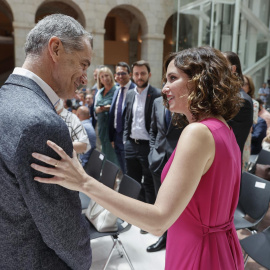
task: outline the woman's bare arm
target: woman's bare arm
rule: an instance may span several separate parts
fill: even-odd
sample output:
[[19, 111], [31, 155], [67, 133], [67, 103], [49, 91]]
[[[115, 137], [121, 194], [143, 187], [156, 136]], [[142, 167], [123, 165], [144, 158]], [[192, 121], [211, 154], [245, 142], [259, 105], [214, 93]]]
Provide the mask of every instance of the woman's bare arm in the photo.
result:
[[[155, 204], [151, 205], [122, 195], [103, 185], [85, 173], [76, 158], [71, 158], [66, 155], [63, 150], [52, 142], [48, 142], [48, 145], [54, 149], [62, 158], [57, 168], [48, 168], [34, 164], [30, 165], [35, 169], [55, 176], [52, 178], [35, 178], [38, 182], [58, 184], [70, 189], [80, 191], [86, 194], [107, 209], [124, 220], [156, 235], [160, 235], [168, 229], [176, 220], [184, 210], [191, 199], [197, 187], [202, 176], [209, 168], [213, 161], [215, 153], [215, 145], [213, 137], [207, 127], [201, 124], [196, 123], [187, 126], [181, 135], [176, 151], [175, 156], [168, 173], [159, 191]], [[38, 159], [52, 165], [56, 164], [56, 161], [48, 157], [34, 153], [33, 156]]]

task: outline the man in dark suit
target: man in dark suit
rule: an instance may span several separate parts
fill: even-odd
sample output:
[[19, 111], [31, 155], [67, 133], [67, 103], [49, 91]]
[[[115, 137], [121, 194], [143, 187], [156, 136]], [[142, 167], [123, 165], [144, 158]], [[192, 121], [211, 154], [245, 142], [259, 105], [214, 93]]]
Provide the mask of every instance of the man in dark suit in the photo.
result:
[[[237, 115], [232, 119], [228, 121], [228, 123], [232, 128], [234, 133], [241, 152], [243, 155], [243, 149], [247, 138], [250, 132], [250, 130], [253, 124], [253, 103], [251, 98], [248, 94], [247, 95], [243, 89], [239, 89], [240, 94], [243, 99], [243, 103]], [[242, 72], [240, 60], [237, 54], [233, 52], [224, 52], [223, 54], [227, 59], [231, 67], [232, 72], [238, 76], [241, 81], [244, 82]]]
[[[46, 145], [47, 139], [59, 144], [71, 157], [73, 149], [68, 129], [64, 121], [57, 115], [54, 106], [59, 102], [59, 98], [72, 98], [78, 86], [85, 83], [87, 79], [86, 71], [91, 62], [92, 48], [92, 38], [74, 18], [60, 14], [55, 14], [42, 19], [28, 34], [25, 46], [26, 58], [22, 68], [16, 68], [0, 90], [0, 107], [5, 109], [0, 111], [0, 127], [2, 131], [0, 138], [0, 206], [1, 210], [0, 223], [1, 228], [0, 233], [0, 269], [39, 269], [60, 270], [68, 269], [89, 270], [91, 263], [91, 252], [88, 226], [81, 214], [81, 205], [78, 193], [56, 185], [47, 185], [34, 181], [34, 177], [44, 175], [30, 168], [30, 164], [36, 162], [32, 156], [32, 152], [40, 152], [59, 160], [59, 156]], [[57, 167], [57, 163], [53, 166]]]
[[[180, 128], [172, 124], [170, 111], [163, 106], [163, 99], [164, 98], [160, 97], [154, 100], [152, 112], [152, 118], [150, 132], [150, 152], [148, 156], [149, 163], [149, 167], [153, 178], [155, 190], [156, 196], [161, 184], [161, 175], [163, 168], [170, 157], [176, 146], [183, 128], [187, 124], [185, 124], [183, 120], [183, 127]], [[166, 244], [167, 232], [165, 232], [159, 239], [156, 243], [152, 245], [147, 248], [147, 252], [155, 252], [165, 248]]]
[[248, 136], [253, 123], [253, 105], [251, 97], [247, 94], [245, 92], [243, 89], [240, 89], [240, 94], [243, 100], [244, 100], [243, 104], [238, 113], [234, 118], [228, 121], [228, 123], [232, 128], [236, 138], [238, 144], [242, 154], [243, 154], [243, 151], [246, 140]]
[[127, 169], [127, 174], [139, 182], [141, 182], [143, 177], [142, 190], [139, 199], [153, 204], [155, 200], [155, 194], [153, 180], [149, 169], [148, 156], [150, 150], [149, 143], [150, 138], [149, 133], [151, 121], [152, 106], [155, 99], [160, 96], [161, 91], [149, 85], [148, 81], [151, 76], [149, 63], [143, 60], [142, 60], [135, 62], [132, 66], [132, 76], [134, 81], [137, 85], [135, 89], [127, 92], [126, 101], [126, 112], [124, 134], [124, 139], [125, 157]]
[[125, 102], [127, 91], [136, 87], [136, 85], [130, 80], [131, 74], [130, 68], [128, 64], [124, 62], [119, 62], [116, 66], [115, 75], [116, 75], [119, 86], [114, 93], [109, 113], [109, 137], [118, 159], [121, 168], [124, 175], [126, 172], [125, 155], [123, 141], [123, 134], [125, 118]]
[[251, 147], [251, 155], [258, 155], [262, 149], [262, 142], [265, 137], [266, 137], [267, 133], [267, 124], [265, 120], [263, 118], [259, 117], [258, 116], [258, 120], [256, 124], [253, 124], [252, 134]]

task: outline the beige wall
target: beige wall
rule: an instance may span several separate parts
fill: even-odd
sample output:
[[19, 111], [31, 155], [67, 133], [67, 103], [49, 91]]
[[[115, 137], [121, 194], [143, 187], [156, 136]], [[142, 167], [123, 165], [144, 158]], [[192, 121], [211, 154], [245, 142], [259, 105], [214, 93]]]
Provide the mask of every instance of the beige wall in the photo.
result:
[[120, 61], [129, 62], [129, 43], [121, 41], [105, 41], [105, 43], [104, 58], [106, 59], [106, 63], [104, 64], [110, 65], [114, 65]]
[[[84, 22], [86, 30], [91, 32], [94, 36], [94, 52], [92, 66], [89, 71], [89, 87], [93, 82], [92, 77], [92, 73], [96, 65], [104, 64], [104, 56], [109, 61], [113, 62], [117, 59], [124, 61], [129, 57], [125, 54], [121, 55], [121, 51], [117, 54], [118, 48], [113, 54], [104, 42], [104, 35], [105, 31], [104, 26], [105, 20], [109, 12], [114, 8], [118, 7], [127, 10], [133, 14], [141, 24], [142, 36], [142, 42], [137, 51], [141, 54], [141, 58], [150, 62], [152, 73], [151, 83], [155, 86], [160, 87], [161, 83], [162, 73], [164, 27], [167, 20], [175, 11], [175, 7], [174, 0], [113, 0], [108, 0], [104, 1], [96, 0], [78, 0], [74, 1], [68, 0], [57, 0], [67, 4], [79, 14], [79, 21]], [[34, 26], [36, 12], [41, 4], [45, 2], [55, 2], [50, 0], [45, 1], [37, 0], [5, 0], [12, 10], [14, 21], [13, 21], [15, 48], [15, 66], [21, 66], [24, 60], [23, 46], [25, 42], [25, 38], [30, 29]], [[111, 48], [118, 46], [126, 49], [129, 43], [118, 43], [110, 44]], [[116, 35], [123, 36], [127, 32], [119, 30]]]

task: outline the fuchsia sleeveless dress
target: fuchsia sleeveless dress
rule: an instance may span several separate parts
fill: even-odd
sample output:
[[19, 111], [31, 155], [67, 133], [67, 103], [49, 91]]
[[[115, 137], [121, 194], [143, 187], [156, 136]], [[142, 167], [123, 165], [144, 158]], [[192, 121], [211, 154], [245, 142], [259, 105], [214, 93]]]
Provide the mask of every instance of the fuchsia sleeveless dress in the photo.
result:
[[[226, 126], [223, 122], [213, 118], [202, 120], [201, 123], [207, 126], [213, 135], [215, 142], [215, 157], [212, 165], [206, 174], [202, 177], [198, 186], [191, 200], [181, 215], [172, 226], [168, 230], [166, 250], [166, 262], [165, 266], [166, 270], [232, 270], [236, 269], [240, 270], [244, 269], [243, 257], [241, 248], [233, 222], [234, 212], [238, 202], [241, 174], [241, 154], [234, 135], [233, 131]], [[161, 179], [163, 182], [174, 158], [175, 150], [162, 171]]]

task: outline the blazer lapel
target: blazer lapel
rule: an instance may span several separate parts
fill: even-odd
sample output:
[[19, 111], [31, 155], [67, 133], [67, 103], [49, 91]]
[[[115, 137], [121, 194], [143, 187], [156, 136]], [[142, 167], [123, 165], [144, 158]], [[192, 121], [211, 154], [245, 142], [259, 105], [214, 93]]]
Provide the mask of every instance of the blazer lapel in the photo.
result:
[[161, 128], [162, 128], [165, 134], [167, 134], [169, 129], [167, 129], [166, 122], [165, 114], [166, 110], [162, 103], [160, 105], [160, 110], [159, 108], [160, 113], [160, 117], [161, 121], [160, 122], [162, 126]]
[[[122, 111], [122, 115], [123, 115], [126, 108], [126, 101], [125, 99], [124, 106]], [[131, 87], [132, 86], [132, 82], [129, 88], [126, 93], [126, 96], [129, 90], [130, 92], [130, 90], [135, 88]], [[132, 104], [134, 103], [134, 98], [132, 101], [131, 105]], [[136, 96], [134, 94], [133, 98]]]
[[147, 93], [147, 94], [145, 106], [145, 119], [147, 119], [148, 112], [149, 108], [150, 100], [151, 102], [152, 96], [153, 91], [150, 85]]
[[132, 105], [130, 109], [130, 114], [131, 118], [130, 118], [132, 121], [133, 113], [133, 107], [135, 99], [135, 93], [133, 90], [132, 92], [131, 95], [132, 93], [131, 100], [131, 105]]
[[114, 119], [114, 114], [117, 98], [118, 94], [120, 90], [120, 87], [116, 89], [114, 93], [111, 105], [111, 107], [110, 111], [112, 112], [113, 116]]

